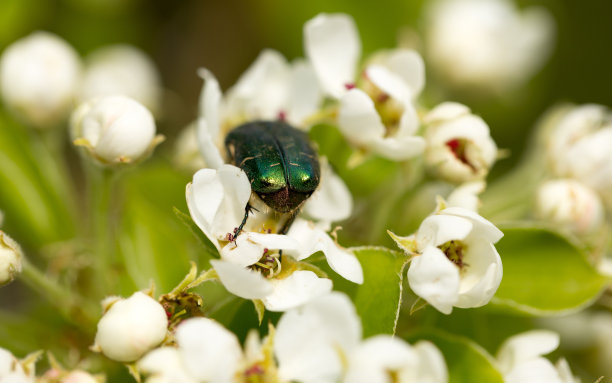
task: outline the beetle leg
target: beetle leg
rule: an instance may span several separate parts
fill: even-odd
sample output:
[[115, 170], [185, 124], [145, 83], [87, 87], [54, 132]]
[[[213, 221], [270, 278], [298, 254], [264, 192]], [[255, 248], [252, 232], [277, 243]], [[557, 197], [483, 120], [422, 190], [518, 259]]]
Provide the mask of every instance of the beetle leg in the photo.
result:
[[234, 234], [232, 238], [234, 243], [235, 244], [236, 244], [236, 240], [239, 234], [242, 232], [243, 228], [247, 221], [249, 214], [253, 211], [258, 211], [248, 203], [247, 204], [245, 208], [245, 214], [241, 223], [234, 231]]

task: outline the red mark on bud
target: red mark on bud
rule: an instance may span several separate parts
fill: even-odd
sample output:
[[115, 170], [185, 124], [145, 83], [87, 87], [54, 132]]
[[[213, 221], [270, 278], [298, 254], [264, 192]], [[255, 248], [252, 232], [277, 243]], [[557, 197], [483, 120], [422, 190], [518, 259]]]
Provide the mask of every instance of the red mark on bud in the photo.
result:
[[282, 110], [278, 113], [277, 119], [284, 122], [285, 120], [286, 122], [287, 118], [286, 111]]
[[347, 83], [343, 85], [346, 86], [344, 87], [348, 90], [354, 89], [356, 87], [355, 83]]
[[466, 140], [462, 139], [453, 139], [446, 142], [446, 145], [451, 151], [457, 159], [463, 163], [471, 168], [474, 168], [467, 158], [466, 153]]
[[248, 377], [256, 375], [262, 375], [264, 374], [264, 370], [260, 365], [256, 364], [245, 370], [244, 374], [246, 378], [247, 377]]

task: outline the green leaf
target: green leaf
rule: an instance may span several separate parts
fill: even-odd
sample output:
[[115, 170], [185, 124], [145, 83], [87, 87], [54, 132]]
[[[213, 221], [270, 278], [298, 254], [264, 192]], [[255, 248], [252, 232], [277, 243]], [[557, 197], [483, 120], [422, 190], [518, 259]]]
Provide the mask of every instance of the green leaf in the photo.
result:
[[590, 304], [598, 297], [610, 280], [599, 274], [594, 267], [590, 265], [582, 251], [560, 235], [549, 230], [540, 228], [518, 227], [501, 228], [505, 235], [496, 246], [503, 262], [504, 274], [501, 284], [493, 300], [494, 303], [522, 312], [540, 316], [565, 314], [576, 311]]
[[173, 210], [178, 219], [188, 228], [199, 241], [203, 246], [203, 250], [210, 259], [220, 258], [220, 256], [218, 251], [214, 245], [210, 240], [202, 231], [193, 220], [191, 216], [183, 212], [177, 208], [173, 206]]
[[352, 299], [361, 318], [364, 337], [382, 333], [389, 334], [394, 333], [401, 300], [402, 282], [404, 273], [405, 257], [402, 253], [382, 247], [362, 247], [351, 249], [359, 260], [364, 272], [364, 283], [360, 285], [347, 281], [324, 265], [320, 265], [334, 281], [334, 289], [347, 293]]
[[504, 382], [503, 377], [494, 365], [494, 360], [481, 346], [466, 338], [434, 330], [424, 330], [405, 337], [409, 342], [413, 343], [419, 340], [429, 340], [439, 348], [443, 355], [448, 369], [449, 377], [449, 383], [470, 383], [475, 382], [500, 383]]

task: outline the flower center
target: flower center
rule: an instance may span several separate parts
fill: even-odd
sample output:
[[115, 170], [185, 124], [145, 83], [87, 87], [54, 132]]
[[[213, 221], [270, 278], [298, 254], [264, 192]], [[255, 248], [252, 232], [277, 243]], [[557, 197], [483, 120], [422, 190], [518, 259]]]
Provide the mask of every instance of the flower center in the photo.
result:
[[262, 256], [259, 261], [250, 266], [251, 270], [257, 271], [261, 274], [266, 278], [272, 278], [280, 273], [282, 269], [280, 257], [281, 257], [281, 253], [277, 250], [270, 251], [269, 249], [265, 248], [263, 252]]
[[463, 242], [459, 241], [452, 240], [443, 244], [439, 248], [446, 256], [448, 259], [461, 269], [469, 265], [463, 261], [466, 250], [466, 246]]
[[400, 120], [404, 110], [403, 106], [396, 100], [373, 83], [368, 77], [366, 72], [364, 71], [362, 75], [363, 80], [360, 83], [360, 88], [371, 98], [374, 103], [375, 108], [382, 122], [386, 129], [385, 137], [389, 137], [396, 133], [399, 128]]
[[255, 363], [244, 371], [244, 382], [249, 383], [263, 383], [265, 376], [265, 369], [259, 363]]

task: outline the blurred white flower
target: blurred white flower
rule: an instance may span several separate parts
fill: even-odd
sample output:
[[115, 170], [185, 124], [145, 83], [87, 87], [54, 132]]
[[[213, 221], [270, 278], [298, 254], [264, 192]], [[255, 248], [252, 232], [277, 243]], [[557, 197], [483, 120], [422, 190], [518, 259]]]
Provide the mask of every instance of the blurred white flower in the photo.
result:
[[156, 300], [141, 292], [136, 292], [131, 297], [124, 299], [113, 297], [104, 301], [106, 311], [98, 323], [94, 349], [101, 352], [110, 359], [121, 362], [132, 362], [140, 358], [146, 353], [160, 344], [166, 336], [168, 321], [165, 310]]
[[361, 324], [351, 301], [343, 294], [334, 292], [285, 313], [278, 323], [274, 346], [279, 365], [279, 378], [283, 381], [298, 381], [304, 383], [335, 382], [342, 381], [348, 383], [388, 383], [394, 376], [400, 383], [443, 383], [448, 381], [445, 362], [440, 352], [430, 342], [422, 341], [412, 346], [399, 339], [384, 335], [375, 336], [364, 341], [361, 340]]
[[441, 0], [431, 4], [426, 11], [426, 49], [428, 58], [435, 70], [439, 72], [445, 80], [460, 86], [474, 87], [499, 91], [522, 85], [543, 65], [551, 53], [554, 41], [555, 22], [548, 11], [539, 7], [530, 7], [520, 11], [511, 0]]
[[486, 187], [486, 183], [483, 181], [470, 181], [472, 182], [467, 182], [456, 187], [448, 196], [446, 200], [446, 205], [449, 207], [461, 207], [472, 211], [477, 212], [480, 205], [480, 201], [478, 195], [484, 191]]
[[76, 146], [82, 146], [99, 162], [103, 164], [113, 164], [130, 163], [142, 159], [151, 152], [156, 145], [161, 142], [163, 136], [155, 136], [156, 128], [154, 118], [146, 108], [136, 101], [125, 96], [107, 96], [101, 98], [97, 98], [81, 104], [73, 113], [71, 119], [71, 135]]
[[0, 382], [5, 383], [34, 383], [34, 375], [33, 371], [29, 372], [25, 369], [21, 362], [7, 350], [0, 347]]
[[[331, 290], [331, 281], [317, 276], [314, 272], [307, 270], [288, 271], [283, 268], [294, 256], [297, 261], [304, 259], [318, 251], [323, 251], [331, 267], [344, 277], [358, 283], [363, 282], [363, 272], [355, 256], [335, 243], [324, 230], [313, 225], [304, 220], [297, 218], [287, 235], [275, 234], [279, 230], [277, 222], [267, 214], [262, 214], [266, 206], [256, 206], [257, 211], [251, 213], [240, 235], [235, 240], [233, 236], [243, 220], [247, 204], [251, 198], [251, 190], [248, 178], [242, 170], [232, 165], [222, 165], [218, 170], [210, 169], [202, 169], [195, 174], [192, 182], [187, 187], [186, 196], [189, 210], [194, 221], [220, 252], [222, 259], [211, 262], [224, 286], [232, 293], [247, 299], [261, 299], [269, 310], [280, 311], [296, 306]], [[279, 249], [284, 252], [281, 260]]]
[[19, 40], [10, 45], [4, 52], [0, 60], [0, 87], [4, 103], [20, 118], [26, 122], [40, 128], [44, 128], [56, 125], [65, 120], [73, 103], [80, 77], [80, 60], [78, 55], [72, 47], [58, 36], [47, 32], [35, 32], [30, 35]]
[[176, 139], [172, 159], [176, 166], [187, 171], [194, 173], [198, 170], [206, 167], [206, 163], [200, 151], [199, 143], [198, 142], [197, 123], [193, 122], [181, 130]]
[[572, 375], [570, 368], [565, 359], [560, 359], [555, 366], [547, 359], [542, 356], [551, 352], [559, 347], [559, 335], [553, 332], [545, 330], [534, 330], [510, 337], [502, 344], [497, 354], [497, 363], [506, 383], [577, 383], [581, 381]]
[[[502, 276], [502, 266], [501, 259], [493, 244], [503, 237], [503, 233], [491, 223], [472, 211], [457, 207], [450, 207], [428, 217], [423, 221], [415, 235], [407, 237], [392, 236], [404, 250], [410, 251], [413, 255], [408, 272], [408, 282], [413, 291], [442, 313], [450, 314], [453, 307], [468, 308], [483, 306], [488, 303], [495, 293], [501, 282]], [[412, 243], [414, 248], [406, 248], [406, 243]]]
[[424, 146], [423, 138], [416, 136], [419, 125], [418, 117], [413, 103], [423, 88], [425, 81], [424, 63], [420, 55], [414, 51], [399, 49], [380, 54], [364, 69], [361, 77], [357, 78], [357, 69], [361, 54], [361, 44], [358, 32], [353, 19], [345, 14], [319, 14], [304, 25], [304, 44], [307, 58], [311, 61], [321, 86], [328, 96], [339, 100], [338, 125], [347, 140], [357, 147], [395, 161], [402, 161], [422, 153]]
[[487, 175], [497, 156], [497, 147], [490, 135], [489, 127], [481, 118], [471, 113], [469, 108], [461, 104], [450, 102], [444, 102], [433, 109], [423, 118], [426, 125], [425, 137], [426, 141], [425, 158], [425, 163], [430, 172], [441, 179], [454, 183], [460, 183], [483, 179]]
[[598, 195], [589, 188], [577, 181], [568, 179], [561, 179], [544, 182], [539, 188], [537, 192], [535, 210], [536, 216], [555, 225], [579, 235], [586, 235], [594, 232], [601, 227], [604, 222], [604, 208]]
[[87, 372], [82, 370], [76, 370], [70, 372], [62, 379], [60, 383], [100, 383], [100, 381], [93, 376]]
[[22, 271], [22, 252], [20, 246], [6, 234], [0, 230], [0, 286], [7, 284], [13, 281], [17, 275]]
[[612, 209], [612, 150], [612, 114], [608, 108], [600, 105], [586, 104], [572, 109], [567, 112], [553, 129], [548, 139], [550, 161], [554, 172], [559, 176], [576, 179], [598, 192], [608, 209]]
[[177, 383], [228, 383], [248, 381], [259, 378], [263, 380], [254, 381], [277, 381], [265, 379], [267, 377], [276, 378], [276, 371], [267, 338], [262, 346], [255, 331], [250, 332], [247, 337], [244, 353], [236, 336], [221, 325], [213, 320], [206, 318], [190, 318], [181, 323], [176, 330], [176, 341], [179, 348], [163, 347], [152, 351], [138, 362], [138, 368], [149, 375], [146, 383]]
[[127, 96], [141, 103], [155, 115], [159, 112], [162, 91], [160, 76], [155, 65], [147, 55], [136, 47], [125, 44], [102, 47], [89, 54], [85, 62], [85, 68], [82, 81], [80, 85], [80, 92], [79, 96], [81, 101], [87, 101], [93, 98], [105, 96], [122, 95]]

